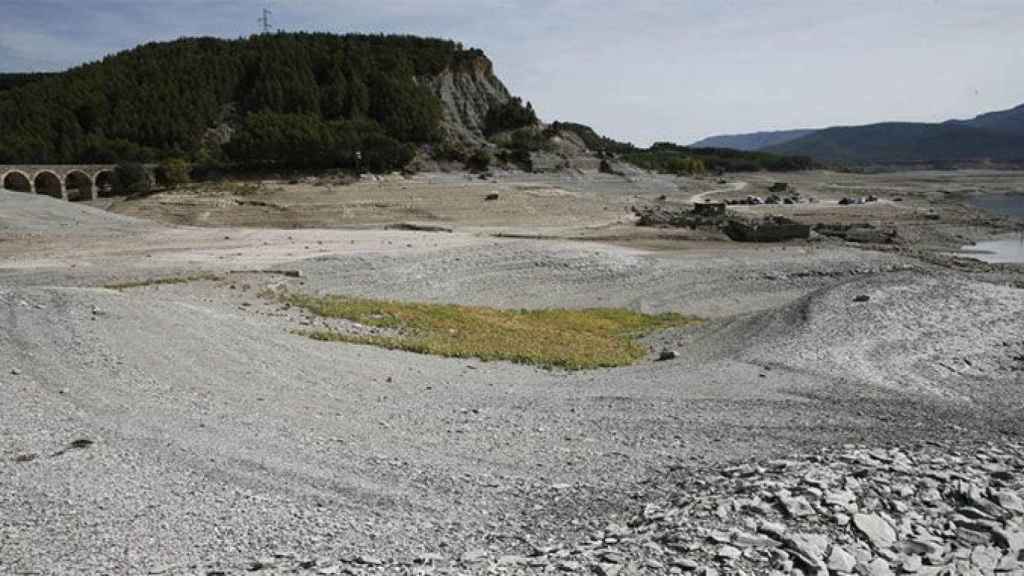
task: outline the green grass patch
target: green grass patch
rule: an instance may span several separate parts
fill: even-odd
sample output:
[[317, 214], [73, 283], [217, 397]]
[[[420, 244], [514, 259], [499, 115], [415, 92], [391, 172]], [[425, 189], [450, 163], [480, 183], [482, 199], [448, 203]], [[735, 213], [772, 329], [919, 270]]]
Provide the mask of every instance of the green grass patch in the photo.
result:
[[115, 290], [121, 290], [151, 286], [184, 284], [203, 280], [214, 281], [223, 279], [218, 275], [206, 273], [207, 274], [200, 274], [184, 276], [166, 277], [137, 281], [108, 284], [104, 288]]
[[577, 309], [511, 310], [453, 305], [405, 303], [338, 296], [318, 297], [292, 294], [283, 296], [282, 300], [323, 317], [347, 319], [364, 325], [388, 329], [391, 335], [352, 335], [329, 330], [312, 330], [299, 333], [318, 340], [353, 343], [448, 357], [477, 358], [486, 361], [504, 360], [518, 363], [574, 370], [628, 365], [644, 358], [647, 352], [637, 339], [654, 331], [696, 323], [696, 319], [677, 314], [649, 315], [623, 309]]

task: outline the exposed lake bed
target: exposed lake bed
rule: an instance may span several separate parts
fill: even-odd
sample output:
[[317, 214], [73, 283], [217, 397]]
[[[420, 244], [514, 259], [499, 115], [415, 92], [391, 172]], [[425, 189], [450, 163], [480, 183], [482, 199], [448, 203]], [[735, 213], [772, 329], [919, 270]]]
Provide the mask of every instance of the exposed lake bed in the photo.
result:
[[1009, 238], [979, 242], [962, 248], [961, 252], [971, 257], [991, 264], [1024, 263], [1024, 235], [1017, 238]]
[[[75, 203], [18, 192], [0, 192], [0, 417], [5, 445], [0, 451], [0, 574], [163, 573], [329, 573], [392, 574], [430, 557], [440, 573], [524, 573], [497, 568], [526, 557], [542, 572], [606, 564], [604, 557], [667, 567], [677, 553], [650, 546], [628, 520], [673, 500], [680, 477], [706, 481], [717, 499], [722, 482], [803, 484], [808, 472], [841, 479], [847, 462], [860, 469], [869, 452], [885, 470], [895, 469], [889, 447], [932, 462], [928, 450], [977, 454], [995, 439], [1024, 438], [1020, 376], [1024, 371], [1024, 266], [983, 264], [958, 251], [989, 252], [989, 242], [1017, 240], [1019, 221], [966, 205], [971, 196], [1010, 194], [1024, 188], [1024, 172], [742, 173], [720, 178], [590, 172], [561, 174], [497, 172], [486, 180], [461, 174], [392, 175], [345, 184], [328, 175], [309, 181], [201, 183], [146, 195]], [[643, 358], [627, 366], [570, 371], [512, 362], [422, 354], [375, 345], [390, 328], [319, 316], [279, 299], [288, 294], [400, 302], [403, 310], [468, 310], [505, 319], [516, 311], [643, 308], [646, 314], [676, 313], [704, 320], [643, 336]], [[751, 219], [783, 216], [805, 225], [880, 231], [880, 244], [827, 236], [769, 244], [730, 241], [717, 227], [655, 228], [637, 226], [632, 206], [659, 205], [687, 211], [696, 201], [768, 196], [780, 182], [800, 196], [793, 204], [727, 206], [735, 215]], [[68, 539], [66, 517], [40, 514], [59, 493], [91, 523]], [[746, 518], [731, 507], [730, 516], [677, 517], [703, 530], [740, 531]], [[685, 533], [693, 563], [718, 567], [718, 544]], [[313, 331], [368, 336], [360, 343], [307, 337]], [[592, 341], [579, 325], [564, 336], [575, 351]], [[774, 504], [764, 512], [771, 521], [802, 523]], [[153, 540], [139, 536], [134, 519], [145, 508]], [[120, 541], [128, 559], [90, 554]], [[767, 573], [765, 564], [743, 558], [745, 574]], [[756, 477], [723, 472], [747, 461]], [[860, 506], [877, 497], [865, 480]], [[775, 457], [801, 463], [773, 469]]]

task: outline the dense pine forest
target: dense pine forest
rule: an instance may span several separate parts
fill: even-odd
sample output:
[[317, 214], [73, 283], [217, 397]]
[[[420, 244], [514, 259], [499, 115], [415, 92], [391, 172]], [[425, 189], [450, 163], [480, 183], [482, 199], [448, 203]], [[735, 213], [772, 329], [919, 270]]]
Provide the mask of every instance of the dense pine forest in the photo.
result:
[[51, 73], [0, 73], [0, 93], [9, 90], [53, 76]]
[[677, 174], [709, 171], [716, 172], [754, 172], [761, 171], [784, 172], [808, 170], [821, 166], [808, 156], [783, 155], [764, 152], [754, 152], [720, 148], [699, 148], [683, 146], [671, 143], [656, 143], [647, 149], [639, 149], [623, 154], [623, 159], [639, 167], [660, 172]]
[[[236, 40], [202, 38], [150, 44], [56, 75], [7, 75], [0, 88], [0, 163], [109, 163], [131, 161], [151, 162], [173, 157], [196, 162], [224, 161], [246, 164], [280, 164], [296, 167], [345, 167], [354, 163], [357, 149], [374, 169], [399, 168], [413, 156], [413, 145], [437, 140], [442, 114], [439, 99], [414, 79], [467, 65], [483, 55], [453, 42], [412, 37], [283, 33]], [[235, 131], [228, 139], [223, 131]]]
[[[470, 71], [485, 55], [451, 41], [404, 36], [281, 33], [234, 40], [195, 38], [145, 45], [57, 74], [0, 74], [0, 163], [127, 163], [172, 161], [201, 168], [365, 169], [377, 172], [399, 169], [410, 163], [418, 148], [428, 143], [438, 159], [461, 161], [472, 169], [486, 169], [493, 156], [487, 146], [478, 150], [455, 149], [442, 135], [444, 113], [440, 99], [422, 80], [450, 72]], [[799, 170], [814, 166], [809, 159], [715, 149], [694, 149], [664, 143], [645, 149], [610, 139], [581, 124], [557, 122], [543, 128], [531, 105], [515, 98], [493, 102], [482, 121], [482, 136], [494, 138], [493, 159], [531, 171], [531, 154], [551, 149], [549, 140], [561, 131], [575, 132], [589, 149], [605, 157], [616, 156], [647, 169], [676, 173], [753, 170]]]

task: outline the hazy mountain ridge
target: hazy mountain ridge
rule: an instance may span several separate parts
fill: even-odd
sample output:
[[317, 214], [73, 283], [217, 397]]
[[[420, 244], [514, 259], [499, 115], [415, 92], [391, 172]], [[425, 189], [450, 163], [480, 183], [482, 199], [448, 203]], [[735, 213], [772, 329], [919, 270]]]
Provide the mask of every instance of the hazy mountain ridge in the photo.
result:
[[990, 162], [1016, 164], [1024, 162], [1024, 134], [975, 127], [968, 123], [943, 123], [939, 124], [890, 122], [861, 126], [828, 128], [798, 139], [764, 149], [764, 151], [779, 154], [807, 155], [821, 162], [854, 165], [881, 164], [974, 164]]
[[724, 148], [745, 151], [756, 151], [770, 146], [782, 144], [811, 134], [817, 130], [814, 129], [793, 129], [795, 130], [772, 131], [765, 131], [741, 134], [718, 135], [702, 139], [690, 145], [695, 148]]
[[887, 122], [856, 126], [842, 126], [816, 130], [795, 130], [710, 137], [694, 145], [713, 143], [719, 146], [789, 155], [809, 156], [820, 162], [853, 165], [876, 164], [925, 164], [1024, 163], [1024, 104], [1013, 109], [986, 113], [968, 120], [951, 120], [939, 123]]
[[1024, 135], [1024, 104], [1011, 109], [982, 114], [970, 120], [951, 120], [950, 123], [963, 124], [976, 128], [990, 130], [996, 132]]

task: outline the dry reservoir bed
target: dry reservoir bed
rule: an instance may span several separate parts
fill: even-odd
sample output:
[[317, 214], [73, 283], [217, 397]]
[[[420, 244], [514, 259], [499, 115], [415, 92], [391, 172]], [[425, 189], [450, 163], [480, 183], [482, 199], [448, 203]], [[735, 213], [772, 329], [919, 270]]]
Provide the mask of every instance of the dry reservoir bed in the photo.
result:
[[[661, 253], [585, 242], [497, 239], [483, 235], [374, 230], [172, 229], [85, 208], [3, 193], [0, 299], [0, 573], [311, 573], [644, 573], [842, 569], [965, 568], [1012, 570], [1024, 542], [1016, 499], [1024, 495], [1021, 453], [1024, 292], [1012, 270], [997, 277], [954, 271], [910, 257], [831, 244], [755, 248], [722, 245]], [[294, 332], [332, 322], [265, 295], [295, 293], [521, 309], [612, 307], [648, 314], [676, 313], [705, 319], [640, 337], [646, 355], [630, 366], [577, 371], [437, 356], [306, 338]], [[680, 352], [675, 360], [655, 361], [665, 347]]]

